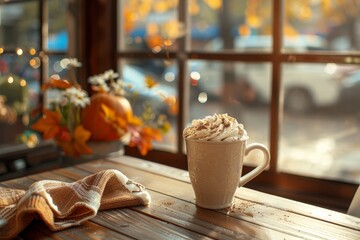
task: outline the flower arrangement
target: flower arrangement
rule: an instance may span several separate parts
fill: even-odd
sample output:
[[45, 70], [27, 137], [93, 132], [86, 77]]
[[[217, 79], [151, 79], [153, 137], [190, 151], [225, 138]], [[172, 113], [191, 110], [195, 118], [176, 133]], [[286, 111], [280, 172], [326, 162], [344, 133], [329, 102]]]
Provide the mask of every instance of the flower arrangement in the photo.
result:
[[[137, 147], [142, 155], [146, 155], [152, 147], [152, 141], [161, 141], [163, 135], [170, 129], [170, 125], [165, 115], [145, 114], [149, 113], [149, 109], [144, 108], [144, 112], [141, 116], [137, 116], [132, 112], [132, 107], [128, 99], [129, 97], [131, 86], [120, 79], [118, 74], [111, 69], [101, 74], [89, 77], [89, 82], [94, 93], [90, 98], [76, 81], [69, 82], [63, 79], [57, 79], [51, 78], [47, 84], [43, 85], [43, 90], [56, 89], [59, 91], [58, 97], [51, 102], [50, 107], [43, 110], [42, 117], [32, 125], [32, 129], [41, 132], [44, 139], [54, 139], [67, 156], [78, 157], [84, 154], [92, 154], [92, 149], [87, 145], [88, 141], [107, 141], [120, 140], [132, 147]], [[76, 59], [69, 59], [68, 68], [82, 66]], [[170, 105], [174, 105], [165, 98], [164, 103]], [[148, 88], [153, 87], [147, 82]], [[148, 77], [145, 81], [149, 81]]]

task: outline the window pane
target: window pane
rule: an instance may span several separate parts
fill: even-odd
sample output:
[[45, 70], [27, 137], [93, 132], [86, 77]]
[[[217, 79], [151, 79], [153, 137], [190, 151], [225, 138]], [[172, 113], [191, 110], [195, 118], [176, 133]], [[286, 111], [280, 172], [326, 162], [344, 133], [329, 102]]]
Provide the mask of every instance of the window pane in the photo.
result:
[[40, 61], [38, 57], [26, 56], [20, 56], [12, 54], [4, 54], [0, 56], [0, 133], [0, 145], [9, 145], [14, 144], [19, 136], [29, 123], [29, 115], [38, 105], [40, 89], [39, 72]]
[[68, 48], [68, 41], [67, 22], [67, 18], [69, 18], [67, 11], [70, 6], [66, 3], [69, 1], [59, 0], [47, 0], [48, 12], [48, 16], [47, 14], [48, 20], [48, 37], [46, 46], [48, 50], [59, 51], [66, 51]]
[[178, 105], [177, 100], [178, 96], [177, 89], [177, 82], [174, 75], [168, 74], [170, 73], [165, 74], [165, 70], [170, 66], [176, 66], [173, 62], [161, 60], [156, 60], [138, 59], [136, 60], [125, 60], [119, 63], [122, 65], [120, 67], [123, 80], [130, 85], [127, 96], [132, 106], [133, 110], [136, 116], [148, 119], [150, 124], [156, 123], [158, 119], [162, 121], [167, 120], [171, 125], [170, 131], [163, 136], [163, 141], [154, 144], [156, 149], [162, 149], [176, 152], [177, 140], [176, 141]]
[[156, 0], [144, 1], [120, 0], [118, 2], [123, 19], [120, 23], [119, 40], [119, 50], [138, 50], [151, 51], [155, 53], [171, 48], [173, 50], [177, 49], [176, 43], [176, 39], [184, 34], [183, 25], [178, 20], [178, 1], [170, 0], [164, 1]]
[[342, 66], [329, 63], [330, 64], [284, 64], [282, 71], [285, 109], [281, 134], [279, 161], [278, 168], [282, 171], [301, 175], [352, 182], [358, 184], [360, 183], [360, 164], [358, 157], [360, 153], [358, 147], [360, 143], [359, 124], [359, 117], [360, 110], [357, 103], [360, 99], [360, 76], [358, 66]]
[[208, 51], [214, 51], [234, 49], [237, 51], [269, 51], [272, 47], [272, 39], [271, 35], [272, 27], [272, 1], [259, 1], [237, 0], [217, 1], [199, 0], [197, 1], [190, 1], [189, 7], [191, 32], [191, 47], [193, 50]]
[[7, 49], [24, 48], [28, 48], [33, 47], [37, 49], [39, 48], [39, 36], [38, 31], [40, 31], [39, 21], [38, 14], [38, 1], [25, 1], [20, 3], [16, 3], [0, 4], [0, 46], [4, 46], [6, 50]]
[[242, 63], [238, 62], [234, 64], [216, 61], [194, 60], [189, 62], [188, 68], [189, 72], [187, 76], [187, 85], [190, 89], [190, 99], [187, 106], [189, 113], [187, 124], [190, 124], [193, 119], [198, 119], [216, 113], [227, 113], [235, 118], [241, 123], [243, 123], [250, 137], [249, 142], [258, 142], [269, 145], [269, 122], [270, 80], [270, 64], [262, 63], [257, 64]]
[[[40, 41], [41, 33], [39, 5], [40, 1], [21, 1], [19, 2], [10, 2], [0, 5], [0, 44], [1, 48], [0, 57], [0, 93], [1, 125], [0, 129], [1, 135], [0, 145], [5, 144], [10, 146], [14, 144], [24, 142], [19, 136], [23, 137], [30, 130], [30, 126], [37, 117], [36, 110], [39, 106], [40, 88], [40, 71], [41, 61], [38, 55], [40, 47]], [[49, 39], [48, 44], [50, 50], [67, 50], [67, 39], [57, 37], [66, 30], [66, 11], [69, 6], [62, 1], [56, 0], [47, 0], [46, 4], [48, 13], [43, 19], [45, 24], [48, 28]], [[47, 73], [60, 75], [60, 77], [64, 76], [64, 70], [55, 62], [61, 60], [65, 56], [57, 56], [51, 57], [43, 55], [46, 70], [47, 62], [51, 66]], [[4, 50], [15, 50], [17, 54], [3, 54]], [[45, 73], [45, 82], [49, 76]]]
[[343, 51], [360, 51], [360, 46], [359, 24], [360, 16], [360, 6], [358, 1], [349, 0], [337, 1], [297, 1], [285, 0], [284, 28], [283, 29], [285, 46], [285, 50], [294, 51], [326, 50]]
[[304, 113], [310, 111], [312, 107], [325, 107], [332, 106], [337, 103], [340, 93], [340, 87], [339, 82], [335, 80], [337, 65], [332, 63], [326, 64], [284, 64], [282, 69], [283, 85], [285, 98], [284, 103], [285, 109], [293, 112]]

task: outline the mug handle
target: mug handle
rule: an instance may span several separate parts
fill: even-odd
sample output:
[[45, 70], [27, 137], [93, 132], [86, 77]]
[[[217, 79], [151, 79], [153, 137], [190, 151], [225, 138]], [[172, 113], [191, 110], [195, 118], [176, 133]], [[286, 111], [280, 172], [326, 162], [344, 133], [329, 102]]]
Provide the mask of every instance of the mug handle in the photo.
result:
[[241, 176], [240, 181], [238, 187], [240, 187], [247, 183], [251, 180], [257, 176], [263, 171], [264, 171], [267, 166], [268, 166], [270, 159], [270, 153], [266, 146], [262, 144], [258, 143], [253, 143], [246, 146], [245, 152], [245, 156], [246, 156], [253, 150], [257, 149], [263, 152], [264, 155], [263, 156], [261, 163], [254, 169], [245, 175], [243, 176]]

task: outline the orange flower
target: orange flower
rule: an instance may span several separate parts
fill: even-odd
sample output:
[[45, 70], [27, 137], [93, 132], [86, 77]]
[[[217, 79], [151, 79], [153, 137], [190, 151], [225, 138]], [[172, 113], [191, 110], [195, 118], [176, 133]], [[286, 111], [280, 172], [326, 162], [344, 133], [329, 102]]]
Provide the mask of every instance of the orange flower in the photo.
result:
[[60, 134], [63, 130], [61, 127], [61, 122], [60, 124], [61, 117], [60, 113], [48, 110], [45, 109], [43, 112], [44, 114], [36, 123], [32, 125], [32, 129], [43, 133], [44, 140], [45, 139], [50, 139], [55, 137]]
[[131, 136], [129, 144], [130, 147], [134, 147], [136, 146], [139, 150], [141, 155], [145, 156], [148, 152], [148, 151], [152, 149], [152, 142], [153, 140], [160, 141], [162, 140], [162, 135], [160, 130], [145, 126], [146, 127], [130, 128], [130, 130]]
[[148, 151], [152, 149], [152, 140], [161, 141], [162, 139], [162, 135], [160, 130], [147, 126], [143, 127], [141, 119], [135, 116], [130, 116], [126, 119], [122, 117], [117, 116], [114, 111], [105, 105], [102, 105], [102, 109], [104, 113], [104, 119], [111, 124], [118, 131], [130, 132], [130, 138], [129, 147], [137, 147], [142, 155], [146, 155]]
[[141, 119], [133, 115], [131, 116], [129, 116], [127, 120], [128, 124], [128, 125], [135, 126], [141, 126], [143, 123]]
[[73, 137], [70, 141], [58, 141], [59, 146], [62, 148], [66, 155], [76, 157], [80, 156], [83, 154], [91, 154], [93, 153], [92, 149], [85, 143], [89, 140], [91, 134], [90, 133], [90, 132], [83, 128], [81, 124], [75, 128], [74, 132]]
[[61, 128], [60, 126], [60, 131], [56, 139], [58, 139], [60, 141], [71, 141], [71, 136], [70, 132], [68, 128], [62, 126]]
[[102, 103], [101, 108], [103, 111], [103, 115], [102, 115], [105, 121], [109, 123], [117, 132], [119, 136], [123, 136], [126, 132], [127, 124], [127, 119], [125, 119], [122, 117], [117, 116], [113, 110], [104, 104], [103, 105]]
[[32, 129], [43, 133], [44, 139], [49, 139], [53, 138], [57, 141], [59, 146], [62, 148], [66, 155], [71, 156], [79, 156], [83, 154], [92, 154], [92, 149], [87, 146], [86, 143], [90, 137], [90, 132], [85, 129], [80, 125], [76, 127], [72, 137], [68, 128], [61, 125], [61, 116], [59, 112], [50, 111], [45, 109], [43, 112], [43, 117], [37, 121], [33, 126], [32, 124]]
[[69, 81], [60, 79], [50, 78], [49, 82], [45, 84], [42, 85], [42, 90], [47, 90], [49, 88], [65, 89], [69, 88], [73, 86]]

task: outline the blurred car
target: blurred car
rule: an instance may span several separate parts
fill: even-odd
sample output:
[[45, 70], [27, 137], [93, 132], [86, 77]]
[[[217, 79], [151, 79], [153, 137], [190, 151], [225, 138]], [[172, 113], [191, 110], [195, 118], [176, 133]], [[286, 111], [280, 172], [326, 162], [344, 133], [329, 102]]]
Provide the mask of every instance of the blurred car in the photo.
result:
[[360, 69], [355, 69], [357, 70], [350, 71], [345, 74], [341, 79], [341, 83], [343, 87], [341, 93], [341, 103], [346, 105], [351, 104], [349, 105], [353, 106], [353, 103], [358, 102], [360, 101]]
[[[336, 82], [335, 74], [337, 66], [336, 64], [315, 64], [298, 63], [294, 64], [286, 64], [282, 66], [281, 73], [282, 84], [284, 99], [284, 106], [285, 110], [295, 113], [305, 113], [310, 111], [315, 107], [327, 107], [337, 104], [341, 91], [341, 86], [337, 80]], [[271, 97], [271, 85], [270, 81], [264, 81], [261, 72], [261, 66], [257, 66], [253, 68], [250, 67], [245, 70], [250, 80], [250, 84], [256, 89], [258, 99], [266, 103], [270, 103]], [[270, 67], [270, 64], [265, 66]], [[271, 72], [269, 68], [268, 72]]]

